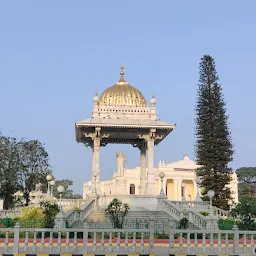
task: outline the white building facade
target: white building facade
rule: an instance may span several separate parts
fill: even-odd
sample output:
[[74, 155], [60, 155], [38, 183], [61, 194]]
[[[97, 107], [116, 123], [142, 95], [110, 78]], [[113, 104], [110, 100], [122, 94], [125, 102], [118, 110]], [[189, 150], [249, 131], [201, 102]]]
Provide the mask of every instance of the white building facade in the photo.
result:
[[[195, 170], [199, 167], [194, 160], [191, 160], [186, 154], [183, 159], [179, 161], [168, 163], [164, 163], [164, 161], [160, 161], [158, 165], [154, 170], [154, 180], [156, 195], [160, 194], [161, 184], [161, 180], [159, 177], [159, 173], [162, 172], [166, 175], [163, 179], [163, 183], [164, 191], [167, 196], [169, 200], [180, 201], [184, 200], [188, 201], [192, 201], [196, 200], [197, 193], [201, 191], [198, 186], [199, 185], [195, 182], [196, 178]], [[103, 195], [109, 196], [112, 195], [116, 196], [121, 195], [139, 195], [140, 187], [141, 167], [137, 167], [133, 169], [124, 169], [124, 181], [121, 187], [118, 184], [119, 173], [117, 167], [117, 171], [114, 174], [112, 179], [100, 182], [100, 187]], [[238, 193], [237, 189], [238, 185], [237, 176], [235, 173], [232, 176], [232, 180], [229, 186], [232, 192], [232, 196], [235, 202], [238, 202]], [[85, 198], [90, 194], [93, 187], [93, 182], [89, 181], [84, 183], [83, 190], [83, 197]]]

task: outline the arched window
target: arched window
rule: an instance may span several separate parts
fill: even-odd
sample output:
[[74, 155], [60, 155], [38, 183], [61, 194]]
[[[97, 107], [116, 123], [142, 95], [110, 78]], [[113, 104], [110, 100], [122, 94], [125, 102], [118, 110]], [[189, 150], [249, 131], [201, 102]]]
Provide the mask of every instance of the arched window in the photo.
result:
[[132, 184], [130, 186], [130, 194], [135, 194], [135, 186], [136, 185]]

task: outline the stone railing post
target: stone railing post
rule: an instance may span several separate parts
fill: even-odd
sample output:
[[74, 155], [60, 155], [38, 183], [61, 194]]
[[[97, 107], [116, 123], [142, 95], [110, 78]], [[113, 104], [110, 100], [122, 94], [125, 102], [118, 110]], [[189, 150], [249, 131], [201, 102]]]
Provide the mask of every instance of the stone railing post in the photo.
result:
[[150, 222], [149, 229], [149, 252], [152, 253], [153, 251], [154, 245], [154, 241], [155, 221], [154, 219], [150, 219], [149, 222]]
[[205, 225], [207, 225], [207, 229], [211, 229], [218, 230], [218, 217], [212, 213], [210, 212], [211, 213], [207, 216], [206, 217], [207, 224]]
[[169, 254], [173, 254], [174, 246], [174, 238], [176, 226], [175, 225], [175, 221], [173, 219], [169, 219], [168, 221], [169, 231]]
[[88, 224], [85, 220], [83, 228], [84, 229], [83, 232], [83, 245], [82, 245], [83, 247], [82, 252], [83, 254], [87, 254], [87, 250], [88, 236]]
[[160, 210], [164, 210], [164, 200], [167, 200], [167, 196], [163, 195], [158, 195], [157, 198], [157, 208]]
[[66, 225], [65, 216], [62, 210], [62, 208], [56, 216], [54, 220], [54, 228], [63, 229], [61, 228], [66, 228]]
[[19, 252], [19, 238], [20, 226], [19, 222], [16, 222], [14, 229], [14, 235], [13, 250], [13, 254], [18, 254]]
[[233, 229], [232, 227], [233, 233], [233, 255], [239, 255], [239, 229], [237, 225], [233, 225]]

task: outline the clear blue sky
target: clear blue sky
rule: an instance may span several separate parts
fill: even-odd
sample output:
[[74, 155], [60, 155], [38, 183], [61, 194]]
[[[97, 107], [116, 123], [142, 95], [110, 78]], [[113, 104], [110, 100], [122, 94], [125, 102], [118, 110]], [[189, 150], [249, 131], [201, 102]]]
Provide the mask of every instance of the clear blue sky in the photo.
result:
[[[61, 0], [45, 1], [0, 1], [0, 130], [3, 134], [20, 138], [37, 139], [44, 143], [50, 155], [50, 162], [57, 178], [68, 178], [74, 181], [74, 187], [77, 192], [82, 192], [82, 183], [91, 177], [91, 151], [75, 141], [75, 122], [91, 117], [92, 99], [96, 90], [101, 92], [118, 80], [120, 63], [125, 65], [125, 78], [142, 92], [148, 101], [153, 93], [156, 95], [158, 116], [161, 120], [177, 124], [177, 129], [156, 148], [155, 165], [161, 160], [168, 162], [180, 160], [186, 151], [192, 159], [194, 155], [194, 113], [198, 76], [198, 65], [203, 54], [211, 54], [215, 59], [227, 106], [235, 153], [231, 166], [236, 169], [242, 166], [256, 166], [255, 154], [256, 150], [255, 88], [256, 32], [256, 0], [240, 1], [148, 1], [67, 1]], [[101, 175], [102, 179], [111, 178], [116, 166], [115, 152], [122, 150], [128, 159], [127, 168], [133, 168], [139, 164], [139, 151], [129, 146], [122, 145], [116, 146], [111, 145], [101, 150]]]

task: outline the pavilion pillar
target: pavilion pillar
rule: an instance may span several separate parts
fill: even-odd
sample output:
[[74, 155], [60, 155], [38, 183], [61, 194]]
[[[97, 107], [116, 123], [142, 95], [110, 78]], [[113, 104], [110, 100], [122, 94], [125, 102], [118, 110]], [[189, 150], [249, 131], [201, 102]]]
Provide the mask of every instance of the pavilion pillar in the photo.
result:
[[174, 200], [177, 201], [179, 200], [178, 194], [178, 190], [179, 180], [175, 179], [173, 180], [174, 186]]
[[[91, 133], [87, 133], [83, 134], [87, 137], [90, 137], [92, 140], [91, 146], [92, 148], [92, 180], [91, 178], [92, 183], [92, 187], [94, 187], [95, 186], [95, 182], [93, 174], [95, 172], [97, 172], [96, 182], [96, 193], [99, 195], [101, 195], [100, 182], [100, 149], [102, 136], [100, 134], [100, 128], [96, 127], [95, 130], [96, 131]], [[93, 192], [93, 189], [92, 190]]]
[[139, 193], [142, 195], [144, 195], [146, 192], [147, 177], [146, 168], [146, 143], [143, 143], [140, 148], [140, 163], [141, 167], [140, 184], [140, 189]]
[[99, 182], [100, 180], [100, 139], [99, 137], [95, 137], [93, 141], [93, 156], [92, 173], [92, 180], [94, 179], [93, 177], [93, 173], [95, 170], [98, 174], [96, 181]]
[[181, 188], [182, 180], [180, 179], [175, 179], [173, 180], [174, 184], [174, 200], [177, 201], [181, 201], [182, 197], [181, 194]]
[[147, 140], [148, 158], [148, 167], [147, 180], [146, 195], [156, 195], [156, 191], [154, 179], [154, 147], [155, 139], [153, 136], [149, 136], [149, 137]]

